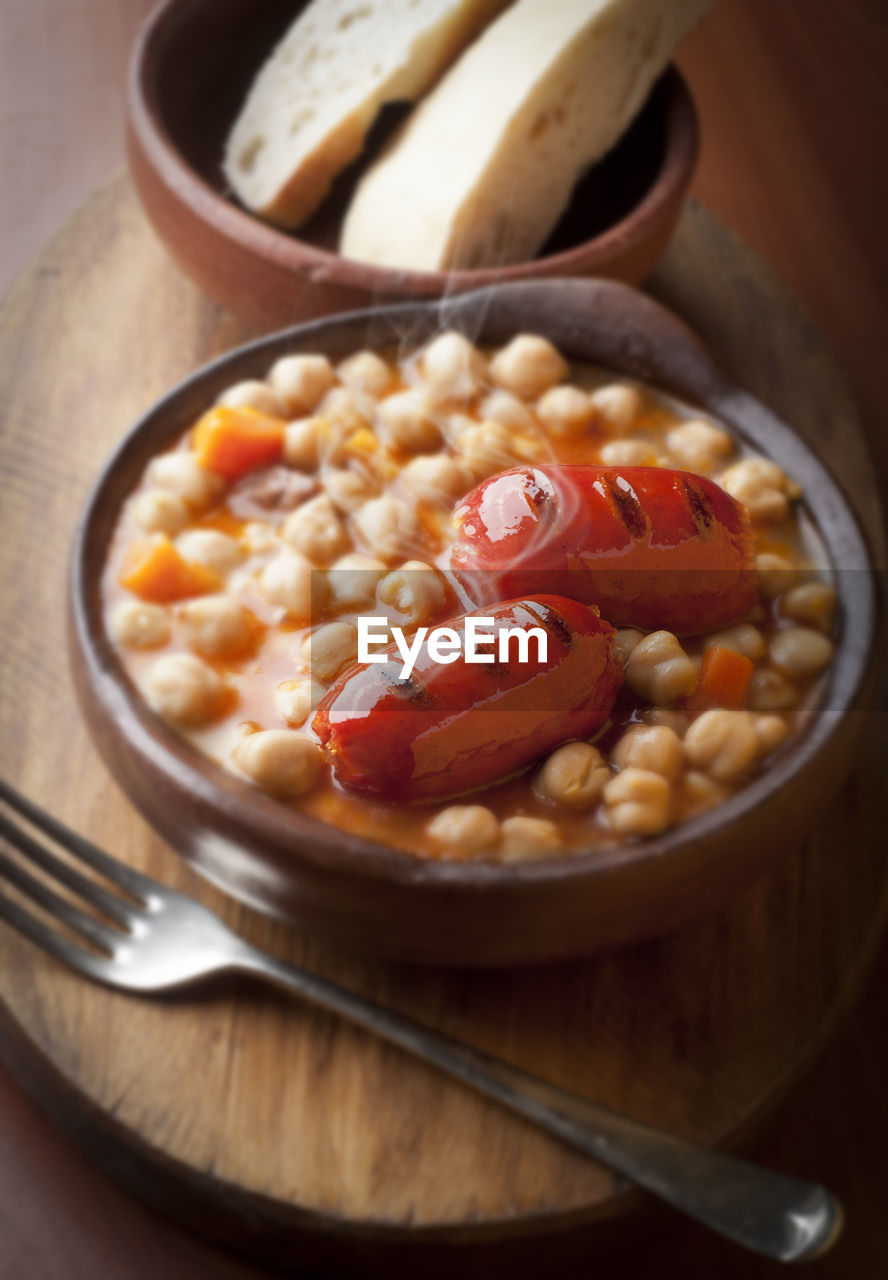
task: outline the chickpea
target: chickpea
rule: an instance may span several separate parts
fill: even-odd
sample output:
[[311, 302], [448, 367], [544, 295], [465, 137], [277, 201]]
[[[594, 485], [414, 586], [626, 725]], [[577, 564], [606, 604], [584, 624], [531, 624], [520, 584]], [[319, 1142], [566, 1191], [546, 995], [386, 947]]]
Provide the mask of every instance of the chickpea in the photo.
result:
[[435, 845], [453, 855], [470, 856], [488, 849], [497, 842], [500, 832], [500, 824], [493, 812], [484, 806], [476, 805], [453, 805], [441, 811], [427, 826], [427, 833]]
[[320, 626], [305, 637], [300, 648], [300, 659], [310, 670], [312, 675], [320, 680], [331, 680], [345, 664], [355, 660], [358, 652], [358, 630], [348, 622], [337, 621]]
[[360, 351], [340, 364], [337, 371], [340, 381], [353, 390], [378, 398], [388, 390], [394, 379], [393, 371], [387, 363], [374, 353], [369, 351]]
[[664, 629], [645, 636], [632, 650], [625, 668], [625, 679], [633, 691], [658, 706], [668, 705], [680, 697], [690, 693], [696, 686], [698, 677], [697, 668], [673, 634]]
[[584, 810], [594, 807], [600, 799], [606, 784], [612, 775], [600, 751], [588, 743], [576, 741], [566, 743], [556, 749], [547, 759], [539, 771], [534, 785], [538, 796], [573, 810]]
[[349, 548], [350, 541], [347, 531], [330, 498], [325, 492], [303, 503], [286, 518], [282, 530], [282, 536], [287, 545], [300, 554], [320, 565], [327, 565]]
[[675, 781], [684, 771], [684, 759], [681, 739], [673, 729], [665, 725], [634, 724], [627, 729], [617, 743], [611, 755], [613, 763], [621, 770], [632, 767], [658, 774], [670, 781]]
[[756, 569], [760, 591], [766, 598], [775, 598], [784, 592], [798, 578], [798, 571], [789, 559], [775, 553], [765, 552], [759, 554], [756, 559]]
[[278, 685], [274, 694], [274, 700], [277, 711], [283, 720], [292, 727], [302, 725], [324, 695], [325, 689], [319, 682], [310, 678], [301, 678], [293, 680], [287, 680]]
[[779, 602], [779, 610], [782, 615], [795, 620], [813, 624], [828, 633], [832, 628], [837, 601], [837, 594], [834, 588], [828, 584], [820, 581], [813, 581], [794, 586], [782, 596]]
[[284, 432], [283, 457], [288, 465], [301, 471], [314, 472], [320, 463], [322, 440], [329, 436], [330, 425], [327, 419], [316, 416], [294, 420], [287, 425]]
[[176, 544], [179, 551], [187, 561], [200, 564], [222, 576], [228, 575], [241, 561], [241, 549], [235, 539], [214, 529], [188, 529], [178, 537]]
[[506, 862], [521, 861], [560, 852], [563, 848], [563, 842], [558, 826], [549, 820], [525, 816], [514, 816], [503, 821], [501, 825], [501, 841], [500, 848], [502, 860]]
[[422, 355], [421, 366], [423, 377], [437, 400], [465, 402], [473, 398], [481, 389], [487, 378], [487, 365], [481, 354], [467, 338], [455, 331], [449, 331], [442, 334], [431, 342]]
[[683, 737], [688, 727], [689, 722], [687, 716], [675, 710], [666, 708], [649, 708], [641, 713], [643, 723], [650, 725], [662, 725], [671, 729], [679, 738]]
[[370, 426], [377, 401], [348, 387], [336, 386], [327, 393], [318, 407], [318, 414], [331, 422], [331, 448], [345, 436], [357, 430]]
[[151, 648], [166, 644], [170, 637], [171, 629], [169, 619], [166, 611], [162, 606], [140, 601], [126, 601], [117, 605], [110, 616], [109, 625], [112, 636], [118, 644], [139, 648]]
[[378, 597], [382, 603], [393, 607], [406, 616], [411, 625], [419, 624], [439, 613], [446, 602], [447, 594], [443, 581], [430, 565], [421, 561], [408, 561], [397, 570], [388, 574], [379, 584]]
[[729, 649], [754, 661], [764, 656], [766, 649], [764, 637], [756, 627], [747, 623], [741, 623], [731, 627], [711, 634], [704, 639], [704, 650], [717, 646]]
[[771, 639], [769, 647], [770, 659], [774, 666], [785, 675], [797, 679], [808, 679], [820, 673], [831, 661], [834, 649], [832, 641], [820, 632], [810, 628], [791, 626], [777, 632]]
[[503, 426], [521, 429], [533, 428], [535, 424], [532, 413], [523, 402], [510, 392], [499, 388], [485, 396], [480, 405], [481, 418], [497, 421]]
[[327, 572], [328, 592], [333, 604], [342, 607], [349, 606], [358, 607], [371, 603], [375, 597], [377, 585], [387, 572], [387, 568], [383, 562], [357, 553], [350, 553], [335, 561]]
[[236, 766], [259, 786], [276, 794], [294, 796], [309, 790], [317, 778], [321, 761], [320, 750], [315, 742], [290, 730], [261, 730], [251, 734], [238, 743], [231, 754]]
[[562, 436], [571, 436], [583, 433], [589, 429], [595, 419], [595, 412], [589, 396], [578, 388], [570, 385], [556, 386], [548, 391], [536, 402], [536, 413], [544, 428], [553, 435]]
[[673, 428], [666, 434], [666, 446], [681, 467], [693, 472], [706, 475], [733, 452], [734, 446], [730, 434], [704, 420], [691, 419]]
[[730, 790], [703, 772], [696, 770], [689, 770], [685, 775], [683, 781], [683, 792], [688, 801], [695, 809], [702, 810], [714, 807], [728, 797]]
[[441, 432], [435, 420], [433, 407], [428, 394], [420, 388], [411, 388], [386, 397], [380, 404], [377, 412], [382, 438], [388, 447], [414, 453], [429, 453], [441, 445]]
[[653, 466], [658, 465], [658, 455], [653, 445], [649, 441], [622, 439], [608, 442], [601, 447], [600, 456], [603, 463], [609, 466]]
[[783, 742], [789, 734], [789, 726], [781, 716], [773, 714], [753, 715], [753, 726], [758, 737], [761, 751], [763, 755], [768, 755], [777, 749]]
[[475, 482], [515, 465], [516, 459], [515, 443], [509, 431], [497, 422], [483, 421], [470, 426], [459, 435], [455, 446]]
[[238, 383], [225, 390], [216, 400], [218, 405], [234, 409], [248, 408], [273, 416], [286, 416], [286, 405], [268, 383], [258, 380], [246, 380]]
[[183, 528], [190, 518], [189, 508], [183, 498], [174, 493], [162, 490], [150, 490], [135, 496], [130, 505], [130, 510], [135, 523], [146, 534], [161, 532], [173, 536]]
[[244, 651], [256, 635], [257, 621], [254, 615], [237, 601], [226, 595], [202, 596], [178, 606], [176, 614], [185, 641], [189, 647], [209, 656], [233, 655]]
[[490, 374], [496, 384], [524, 400], [536, 400], [545, 392], [565, 379], [569, 371], [569, 367], [553, 344], [543, 337], [531, 334], [519, 334], [495, 355], [490, 365]]
[[199, 658], [191, 654], [174, 654], [158, 657], [149, 674], [146, 693], [148, 703], [162, 718], [174, 724], [187, 727], [197, 727], [210, 721], [220, 708], [225, 688], [218, 675]]
[[737, 462], [720, 475], [719, 482], [724, 490], [746, 506], [754, 520], [765, 522], [779, 522], [787, 518], [789, 511], [789, 500], [800, 496], [801, 490], [787, 475], [779, 465], [767, 458], [755, 457]]
[[728, 784], [736, 784], [744, 780], [757, 764], [760, 754], [760, 742], [751, 717], [745, 712], [715, 708], [704, 712], [689, 727], [684, 739], [685, 756], [692, 767], [707, 773], [717, 781]]
[[343, 513], [350, 514], [356, 511], [367, 501], [379, 493], [379, 486], [375, 479], [364, 471], [336, 468], [325, 468], [323, 478], [324, 489], [335, 507]]
[[473, 478], [464, 464], [456, 458], [443, 453], [415, 457], [401, 470], [399, 484], [420, 501], [430, 504], [450, 508], [455, 499], [467, 493], [473, 485]]
[[326, 593], [326, 583], [323, 574], [301, 555], [289, 549], [283, 549], [263, 568], [259, 581], [260, 590], [269, 603], [284, 608], [290, 616], [298, 621], [309, 621], [313, 612], [322, 607]]
[[414, 511], [404, 502], [388, 494], [384, 494], [365, 503], [353, 518], [355, 531], [370, 552], [387, 562], [403, 560], [421, 543], [420, 528]]
[[246, 524], [241, 534], [240, 544], [248, 555], [268, 555], [280, 548], [279, 539], [274, 528], [262, 521], [254, 521]]
[[396, 471], [395, 464], [387, 457], [377, 432], [371, 425], [367, 424], [343, 437], [329, 453], [327, 462], [335, 463], [337, 467], [362, 471], [369, 477], [389, 479]]
[[276, 361], [269, 372], [268, 381], [290, 416], [311, 414], [335, 382], [335, 377], [329, 360], [323, 355], [302, 354], [283, 357]]
[[645, 836], [658, 834], [667, 828], [671, 821], [671, 792], [669, 782], [658, 773], [630, 766], [611, 779], [604, 788], [604, 801], [608, 820], [611, 827], [617, 834], [625, 836]]
[[622, 435], [633, 429], [641, 415], [644, 407], [644, 399], [639, 390], [634, 387], [624, 384], [614, 383], [596, 389], [589, 397], [595, 416], [600, 423], [615, 434]]
[[765, 712], [791, 709], [797, 705], [799, 700], [799, 691], [793, 682], [780, 672], [771, 668], [763, 668], [754, 671], [750, 678], [747, 695], [747, 703], [752, 710]]
[[147, 472], [149, 481], [159, 488], [178, 495], [193, 509], [200, 510], [207, 508], [218, 498], [225, 485], [220, 476], [203, 468], [191, 452], [178, 451], [161, 455], [152, 461]]
[[644, 633], [638, 630], [627, 628], [617, 629], [613, 648], [622, 663], [625, 667], [632, 652], [644, 638]]

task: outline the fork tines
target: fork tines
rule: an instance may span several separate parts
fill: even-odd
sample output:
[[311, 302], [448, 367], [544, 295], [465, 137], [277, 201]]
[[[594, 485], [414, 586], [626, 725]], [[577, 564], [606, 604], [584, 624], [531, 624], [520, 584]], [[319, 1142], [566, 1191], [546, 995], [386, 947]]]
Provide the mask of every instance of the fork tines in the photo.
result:
[[[127, 902], [49, 847], [50, 842], [140, 903], [149, 899], [153, 881], [120, 863], [37, 807], [4, 781], [0, 779], [0, 799], [10, 812], [0, 811], [0, 837], [18, 858], [0, 850], [0, 917], [55, 956], [82, 968], [90, 962], [100, 963], [100, 958], [69, 939], [2, 890], [6, 883], [99, 951], [110, 956], [115, 939], [128, 930], [130, 918]], [[85, 911], [27, 868], [26, 862], [37, 868], [50, 880], [65, 887], [105, 919], [101, 919]], [[24, 827], [24, 822], [41, 835], [41, 840]]]
[[[115, 859], [88, 840], [63, 824], [21, 794], [4, 780], [0, 778], [0, 800], [69, 854], [83, 862], [140, 903], [144, 903], [158, 887], [154, 881]], [[52, 875], [59, 860], [50, 854], [53, 859]]]

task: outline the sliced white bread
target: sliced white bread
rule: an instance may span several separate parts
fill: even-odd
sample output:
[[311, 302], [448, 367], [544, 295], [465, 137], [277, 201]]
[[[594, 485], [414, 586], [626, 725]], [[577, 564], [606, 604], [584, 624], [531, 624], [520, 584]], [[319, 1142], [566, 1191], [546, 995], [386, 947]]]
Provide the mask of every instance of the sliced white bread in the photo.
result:
[[417, 99], [508, 0], [313, 0], [291, 26], [257, 76], [227, 142], [223, 169], [235, 193], [247, 207], [281, 226], [299, 226], [320, 204], [336, 175], [359, 154], [366, 135], [384, 103]]
[[347, 215], [339, 248], [344, 256], [380, 265], [434, 271], [509, 263], [532, 257], [545, 241], [566, 206], [579, 175], [612, 147], [640, 108], [678, 43], [710, 7], [714, 0], [517, 0], [467, 51], [411, 115], [360, 182]]

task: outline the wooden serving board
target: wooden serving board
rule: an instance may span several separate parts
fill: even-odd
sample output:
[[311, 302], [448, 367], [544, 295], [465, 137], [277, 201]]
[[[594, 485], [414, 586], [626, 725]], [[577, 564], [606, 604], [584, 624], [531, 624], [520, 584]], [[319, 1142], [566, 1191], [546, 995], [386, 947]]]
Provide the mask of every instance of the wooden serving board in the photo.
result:
[[[882, 927], [888, 861], [879, 773], [886, 737], [875, 716], [866, 758], [828, 819], [760, 885], [719, 914], [660, 941], [570, 966], [496, 974], [413, 969], [366, 959], [306, 940], [232, 903], [197, 879], [136, 815], [105, 773], [81, 724], [66, 670], [63, 603], [70, 537], [93, 475], [118, 437], [149, 403], [194, 366], [249, 336], [183, 279], [147, 228], [127, 180], [119, 177], [85, 204], [19, 281], [0, 317], [0, 412], [3, 424], [3, 535], [0, 553], [5, 609], [0, 699], [3, 727], [0, 770], [33, 798], [111, 851], [207, 902], [254, 943], [318, 970], [578, 1092], [698, 1142], [737, 1145], [763, 1121], [824, 1044], [857, 991]], [[457, 1085], [349, 1026], [244, 980], [153, 1003], [108, 992], [67, 973], [0, 924], [0, 1054], [44, 1105], [117, 1178], [191, 1227], [266, 1259], [301, 1268], [365, 1275], [536, 1274], [639, 1228], [650, 1203], [607, 1173]], [[875, 493], [853, 408], [824, 344], [799, 308], [749, 251], [700, 207], [691, 206], [651, 288], [703, 332], [725, 364], [821, 449], [851, 493], [874, 542], [879, 539]]]

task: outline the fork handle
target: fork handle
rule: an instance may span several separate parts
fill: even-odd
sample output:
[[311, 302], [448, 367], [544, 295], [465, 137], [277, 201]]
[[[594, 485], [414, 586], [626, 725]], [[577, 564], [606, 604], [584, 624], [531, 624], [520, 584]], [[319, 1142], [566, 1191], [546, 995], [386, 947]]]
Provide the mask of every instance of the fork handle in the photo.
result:
[[562, 1141], [622, 1175], [703, 1224], [759, 1254], [782, 1261], [806, 1260], [825, 1252], [840, 1235], [843, 1218], [841, 1204], [823, 1187], [759, 1167], [712, 1149], [699, 1147], [638, 1123], [425, 1026], [327, 980], [294, 967], [244, 944], [232, 966], [262, 977], [324, 1009], [336, 1013], [453, 1076], [537, 1125]]

